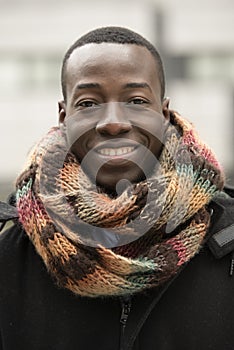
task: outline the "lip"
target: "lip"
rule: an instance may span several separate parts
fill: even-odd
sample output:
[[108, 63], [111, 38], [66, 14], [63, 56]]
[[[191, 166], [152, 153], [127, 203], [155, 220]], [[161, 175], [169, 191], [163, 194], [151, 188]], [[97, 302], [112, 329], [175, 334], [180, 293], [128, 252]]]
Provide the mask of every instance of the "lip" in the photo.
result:
[[[93, 148], [94, 153], [95, 151], [96, 156], [108, 163], [108, 165], [114, 165], [118, 164], [118, 165], [127, 163], [133, 159], [137, 154], [139, 148], [142, 145], [135, 141], [130, 141], [122, 140], [124, 141], [116, 140], [117, 141], [111, 140], [113, 141], [105, 141]], [[125, 148], [125, 152], [121, 154], [105, 154], [105, 150], [109, 150], [113, 149], [114, 152], [117, 153], [117, 150], [122, 149]]]
[[99, 144], [98, 145], [93, 147], [93, 149], [94, 151], [99, 153], [101, 149], [105, 149], [104, 148], [108, 149], [126, 148], [124, 147], [130, 148], [134, 148], [134, 149], [138, 147], [141, 143], [131, 140], [130, 141], [125, 140], [121, 141], [119, 138], [118, 140], [104, 141]]
[[98, 157], [106, 162], [110, 165], [118, 164], [118, 165], [127, 163], [136, 155], [138, 147], [134, 147], [130, 152], [119, 155], [116, 155], [102, 154], [99, 152], [95, 152]]
[[137, 152], [137, 148], [134, 148], [133, 150], [127, 153], [125, 153], [121, 155], [108, 155], [102, 154], [97, 152], [98, 157], [101, 159], [105, 160], [106, 163], [107, 161], [109, 165], [114, 164], [123, 164], [128, 162], [134, 157]]

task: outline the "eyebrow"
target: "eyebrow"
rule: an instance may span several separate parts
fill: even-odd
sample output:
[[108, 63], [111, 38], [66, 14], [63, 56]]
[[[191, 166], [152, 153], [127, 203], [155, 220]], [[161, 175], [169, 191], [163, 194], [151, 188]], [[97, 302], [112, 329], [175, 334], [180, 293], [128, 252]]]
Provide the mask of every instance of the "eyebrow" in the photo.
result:
[[151, 91], [152, 91], [150, 86], [148, 86], [150, 85], [144, 82], [139, 83], [135, 82], [131, 83], [128, 83], [123, 87], [127, 89], [130, 88], [146, 88], [150, 90]]
[[[123, 86], [124, 89], [135, 88], [146, 88], [151, 91], [152, 91], [150, 85], [144, 82], [137, 83], [139, 82], [131, 82], [133, 83], [128, 83]], [[88, 89], [97, 88], [101, 89], [101, 85], [97, 83], [81, 83], [76, 86], [76, 90]]]
[[95, 88], [99, 88], [101, 87], [100, 84], [96, 83], [82, 83], [80, 84], [79, 84], [76, 86], [76, 90], [84, 89]]

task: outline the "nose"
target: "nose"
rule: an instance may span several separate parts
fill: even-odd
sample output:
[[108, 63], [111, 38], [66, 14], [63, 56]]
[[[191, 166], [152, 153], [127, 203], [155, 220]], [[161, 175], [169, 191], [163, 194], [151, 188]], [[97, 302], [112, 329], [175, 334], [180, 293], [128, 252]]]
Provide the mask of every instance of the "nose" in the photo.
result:
[[96, 131], [101, 134], [105, 135], [109, 135], [113, 136], [128, 132], [132, 129], [132, 126], [125, 113], [122, 104], [117, 102], [107, 103], [104, 109], [103, 114], [96, 126]]

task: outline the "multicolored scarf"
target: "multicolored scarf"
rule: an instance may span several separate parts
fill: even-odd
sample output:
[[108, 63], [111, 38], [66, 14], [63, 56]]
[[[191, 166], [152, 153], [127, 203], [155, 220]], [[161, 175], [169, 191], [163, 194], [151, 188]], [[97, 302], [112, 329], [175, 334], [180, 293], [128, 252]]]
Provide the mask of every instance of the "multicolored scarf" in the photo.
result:
[[[171, 278], [192, 258], [199, 252], [205, 240], [210, 220], [208, 205], [214, 196], [222, 189], [224, 180], [222, 171], [213, 153], [199, 138], [192, 125], [176, 113], [171, 111], [171, 120], [165, 136], [165, 142], [160, 158], [160, 167], [155, 168], [149, 178], [130, 186], [119, 196], [112, 198], [105, 193], [96, 190], [73, 155], [69, 152], [63, 161], [61, 155], [66, 151], [65, 138], [59, 128], [52, 128], [49, 132], [35, 147], [30, 154], [28, 164], [17, 180], [17, 193], [16, 197], [19, 220], [45, 264], [48, 270], [59, 286], [66, 288], [78, 295], [93, 297], [131, 295], [162, 284]], [[133, 225], [136, 218], [150, 229], [123, 245], [110, 248], [100, 245], [85, 244], [74, 222], [74, 217], [91, 227], [97, 227], [105, 229], [116, 229], [120, 235], [137, 235], [137, 228]], [[62, 166], [58, 170], [58, 162], [62, 162]], [[42, 193], [42, 187], [48, 189]]]

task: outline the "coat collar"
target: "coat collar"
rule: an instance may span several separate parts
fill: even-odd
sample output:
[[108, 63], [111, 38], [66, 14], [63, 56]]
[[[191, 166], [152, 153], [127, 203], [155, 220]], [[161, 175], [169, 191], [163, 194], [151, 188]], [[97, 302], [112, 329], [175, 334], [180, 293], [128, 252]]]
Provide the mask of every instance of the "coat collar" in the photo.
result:
[[216, 258], [221, 258], [226, 255], [234, 251], [234, 199], [225, 193], [223, 193], [211, 202], [210, 207], [213, 212], [211, 220], [211, 224], [209, 237], [207, 243], [208, 247]]
[[0, 201], [0, 233], [1, 231], [5, 225], [7, 221], [13, 220], [17, 218], [18, 216], [17, 209], [13, 206], [7, 203]]

